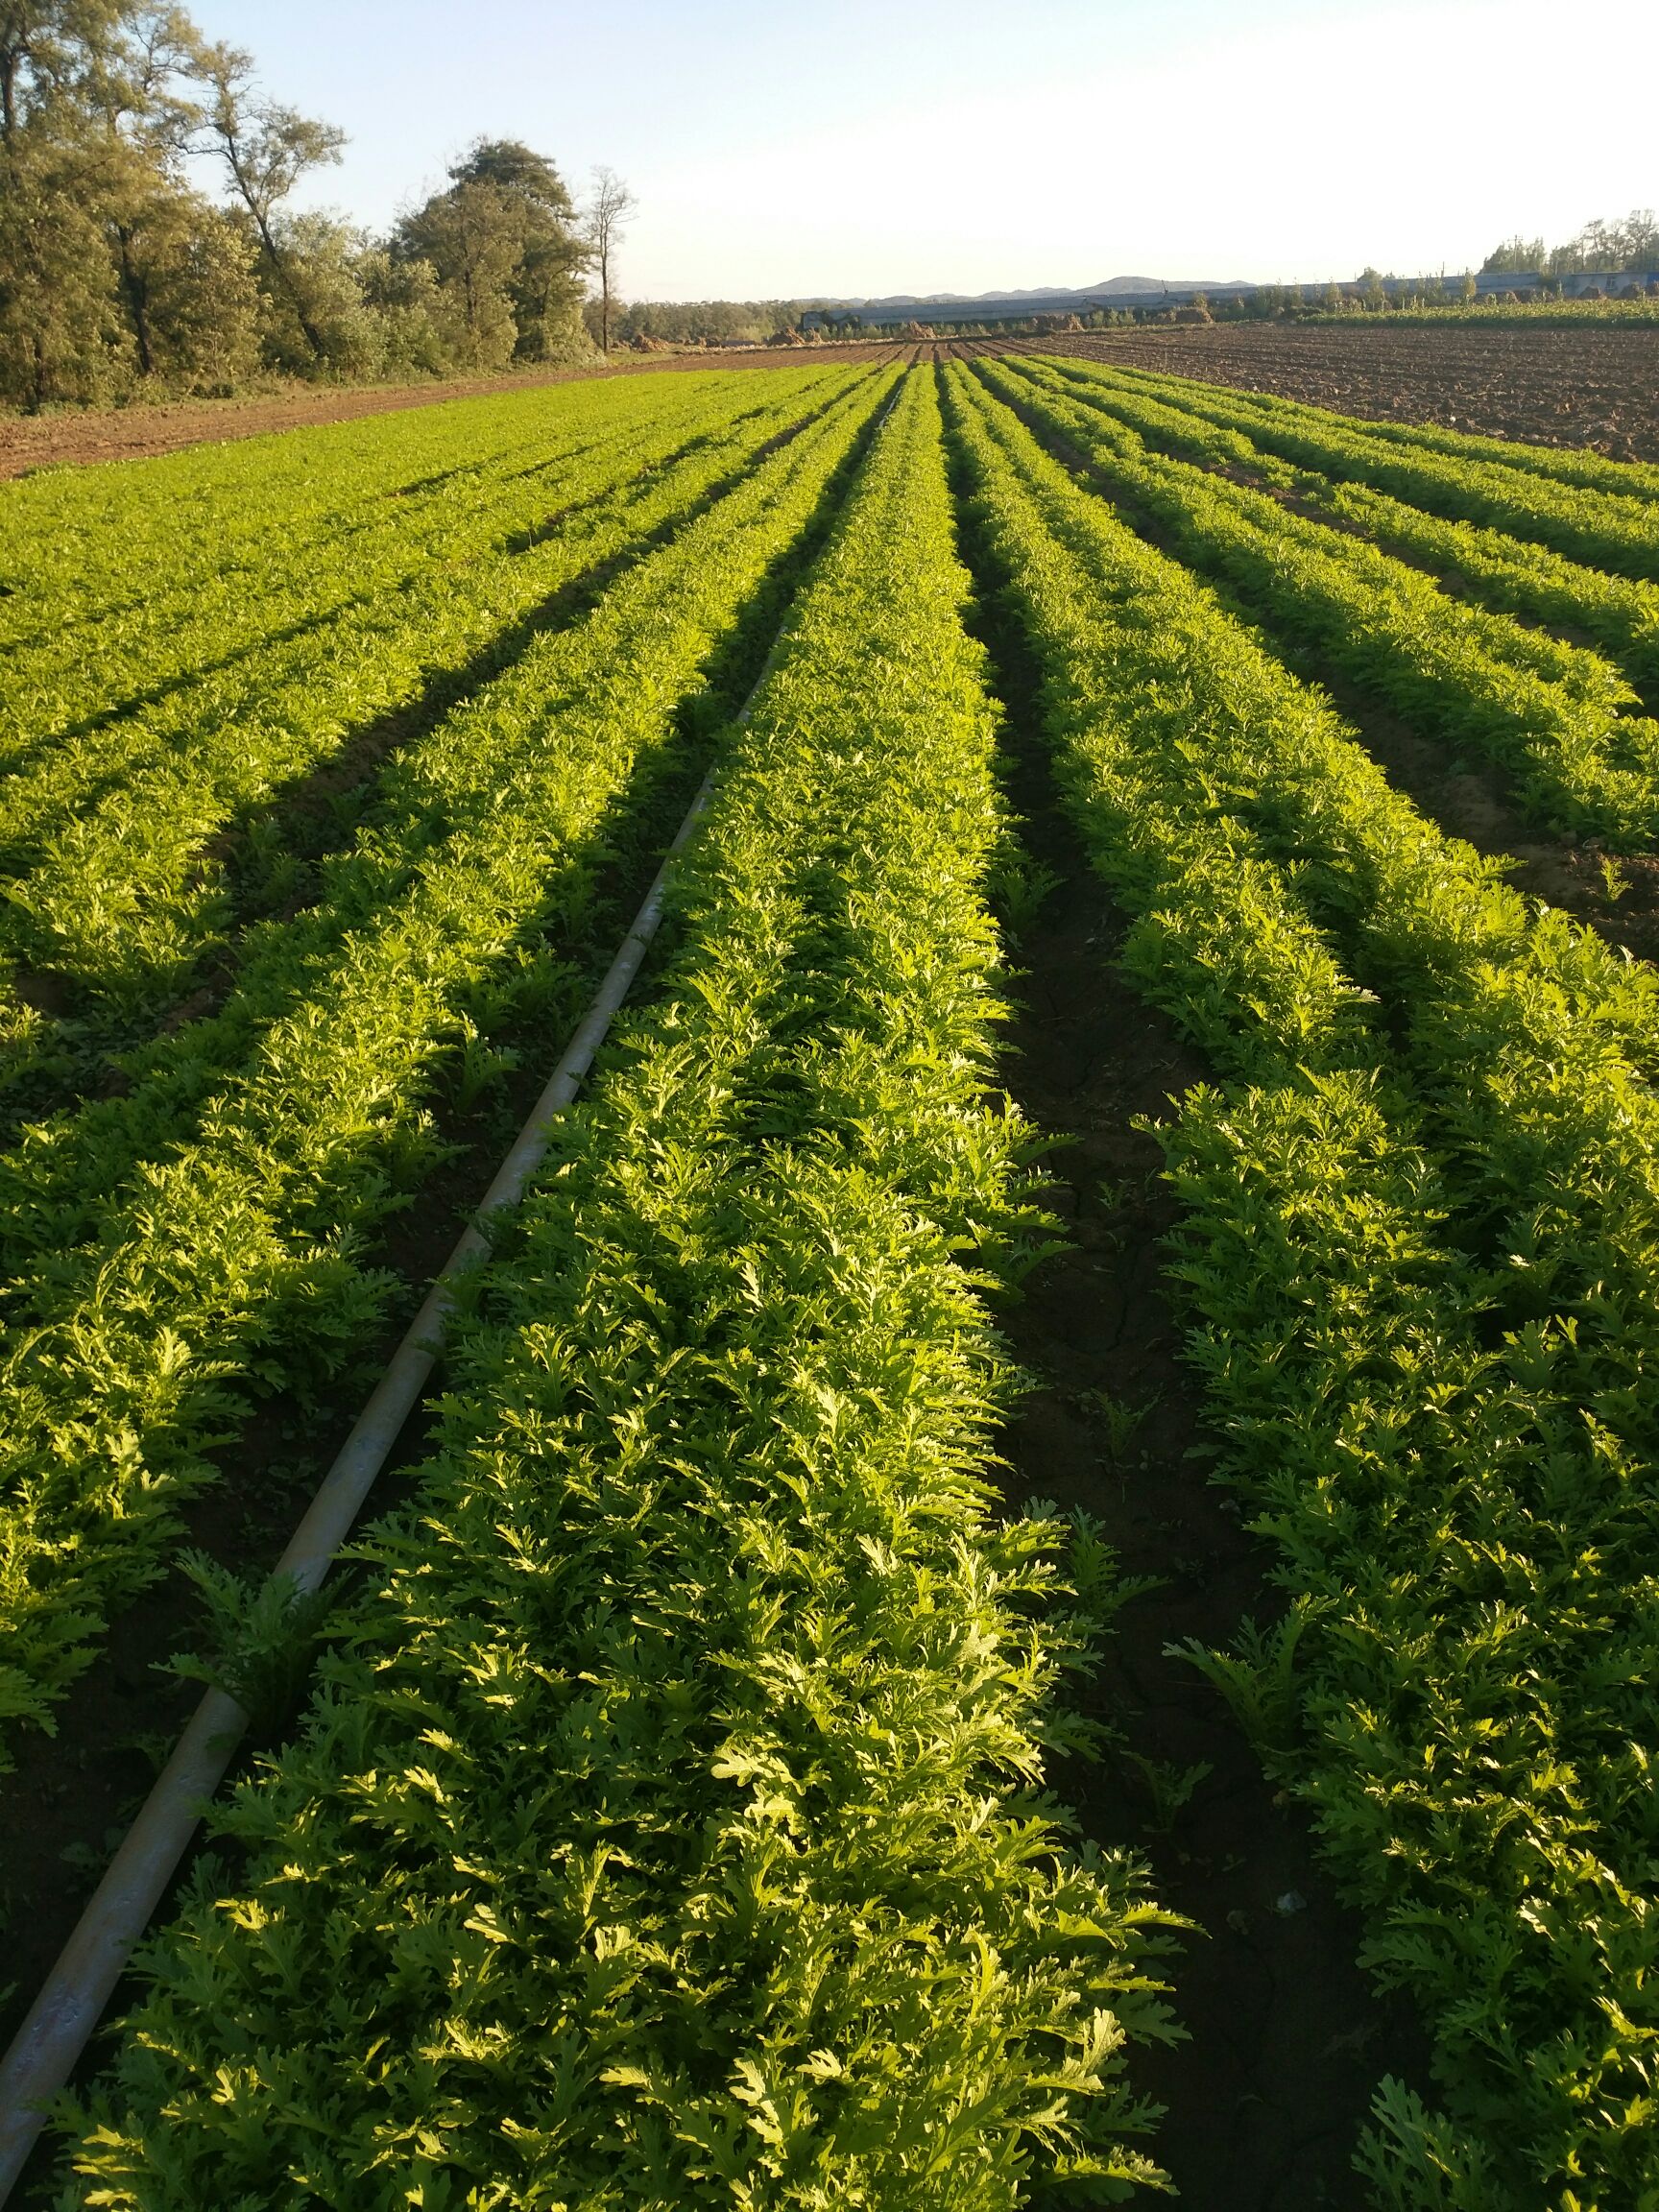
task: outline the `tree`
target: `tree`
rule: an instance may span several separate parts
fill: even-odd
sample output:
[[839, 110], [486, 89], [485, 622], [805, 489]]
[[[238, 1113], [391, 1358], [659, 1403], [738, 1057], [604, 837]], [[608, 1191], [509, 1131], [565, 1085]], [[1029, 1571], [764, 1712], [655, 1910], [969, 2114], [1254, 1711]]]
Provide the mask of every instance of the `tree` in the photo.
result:
[[[159, 264], [167, 264], [177, 299], [202, 280], [242, 296], [224, 302], [228, 328], [235, 329], [247, 291], [219, 218], [184, 187], [179, 169], [189, 103], [179, 82], [194, 48], [193, 29], [178, 10], [136, 0], [0, 0], [0, 392], [36, 407], [53, 398], [112, 397], [135, 372], [147, 377], [173, 354], [155, 324]], [[199, 253], [203, 231], [218, 251]]]
[[577, 209], [554, 163], [517, 141], [480, 139], [451, 175], [459, 191], [489, 187], [500, 195], [509, 227], [517, 232], [517, 253], [506, 286], [515, 326], [514, 355], [528, 360], [555, 359], [583, 349], [580, 337], [580, 274], [587, 264], [587, 252], [577, 227]]
[[121, 15], [119, 0], [0, 0], [0, 143], [11, 148], [28, 122], [73, 101], [90, 52], [113, 37]]
[[87, 77], [88, 104], [100, 126], [105, 209], [118, 271], [120, 299], [132, 327], [141, 374], [155, 374], [157, 355], [152, 314], [153, 282], [138, 242], [146, 214], [155, 215], [157, 202], [169, 203], [177, 189], [173, 170], [193, 112], [175, 91], [178, 72], [188, 58], [188, 25], [173, 10], [160, 8], [140, 18], [132, 41], [105, 41], [92, 51]]
[[132, 333], [140, 375], [217, 389], [238, 380], [256, 365], [257, 289], [252, 279], [252, 255], [227, 217], [188, 187], [182, 163], [204, 116], [192, 94], [204, 49], [194, 26], [180, 10], [164, 3], [127, 9], [118, 34], [90, 46], [83, 83], [96, 145], [88, 157], [115, 270], [117, 298]]
[[518, 141], [478, 138], [464, 158], [447, 172], [454, 185], [489, 184], [521, 199], [553, 221], [567, 225], [574, 221], [575, 209], [568, 191], [554, 163]]
[[593, 186], [587, 209], [587, 237], [598, 277], [600, 315], [600, 349], [607, 354], [611, 349], [613, 287], [612, 282], [613, 259], [629, 220], [637, 211], [638, 202], [625, 182], [609, 166], [599, 165], [592, 171]]
[[337, 128], [302, 115], [296, 109], [254, 94], [252, 57], [224, 44], [200, 47], [196, 66], [210, 96], [200, 121], [200, 141], [222, 159], [230, 183], [255, 233], [268, 276], [291, 307], [316, 365], [323, 365], [328, 352], [313, 305], [307, 301], [295, 258], [285, 251], [279, 232], [279, 208], [308, 170], [338, 161], [347, 139]]
[[104, 234], [94, 213], [84, 204], [77, 164], [42, 132], [20, 129], [0, 153], [0, 396], [33, 410], [64, 399], [89, 401], [108, 397], [120, 371], [120, 325], [111, 295], [110, 272]]
[[1645, 273], [1659, 269], [1659, 219], [1652, 209], [1637, 209], [1622, 220], [1596, 219], [1586, 224], [1576, 236], [1548, 251], [1542, 238], [1527, 239], [1518, 234], [1503, 242], [1482, 263], [1483, 272], [1518, 275], [1541, 274], [1555, 276], [1584, 272]]
[[434, 267], [422, 257], [396, 258], [385, 244], [371, 241], [355, 254], [353, 271], [367, 315], [371, 318], [378, 339], [378, 373], [391, 376], [416, 374], [441, 375], [453, 365], [454, 354], [445, 333], [444, 304]]
[[624, 344], [642, 338], [684, 344], [732, 338], [763, 340], [799, 325], [803, 302], [802, 301], [722, 301], [634, 302], [613, 315], [615, 336]]
[[1501, 274], [1530, 274], [1543, 271], [1548, 263], [1543, 238], [1527, 239], [1518, 233], [1500, 244], [1486, 258], [1482, 265], [1482, 273]]
[[1659, 267], [1659, 224], [1652, 209], [1637, 209], [1621, 221], [1595, 220], [1585, 225], [1578, 236], [1551, 252], [1548, 269], [1553, 276], [1593, 270], [1609, 273], [1643, 272]]
[[402, 263], [425, 262], [436, 276], [440, 311], [451, 354], [465, 366], [484, 370], [503, 368], [514, 355], [519, 336], [512, 290], [524, 247], [523, 210], [513, 195], [491, 183], [458, 182], [402, 222], [395, 246], [395, 258]]
[[[341, 132], [262, 94], [246, 53], [207, 41], [177, 0], [0, 0], [0, 405], [124, 399], [148, 383], [193, 391], [229, 389], [261, 365], [299, 374], [366, 375], [591, 355], [582, 322], [583, 275], [592, 256], [575, 206], [555, 164], [516, 140], [479, 140], [450, 173], [447, 188], [379, 242], [328, 213], [294, 211], [295, 186], [341, 154]], [[225, 189], [211, 200], [195, 187], [190, 162], [210, 159]]]
[[581, 276], [590, 257], [568, 192], [553, 163], [517, 141], [480, 139], [449, 173], [449, 187], [401, 221], [392, 244], [395, 260], [427, 259], [435, 272], [458, 349], [469, 366], [503, 367], [508, 359], [549, 360], [574, 356], [589, 350], [580, 322]]

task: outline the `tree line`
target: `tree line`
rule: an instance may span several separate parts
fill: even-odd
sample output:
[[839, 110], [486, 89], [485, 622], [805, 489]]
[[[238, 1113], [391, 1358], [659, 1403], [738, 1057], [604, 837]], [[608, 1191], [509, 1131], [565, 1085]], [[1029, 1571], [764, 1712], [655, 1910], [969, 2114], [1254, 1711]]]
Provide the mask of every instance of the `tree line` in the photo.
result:
[[589, 203], [579, 208], [553, 161], [517, 141], [480, 139], [447, 173], [446, 185], [377, 237], [334, 215], [293, 207], [301, 180], [341, 157], [344, 133], [267, 95], [246, 52], [207, 40], [181, 8], [125, 0], [0, 0], [0, 401], [16, 406], [230, 391], [265, 373], [341, 381], [484, 371], [589, 358], [613, 338], [614, 252], [635, 201], [612, 171], [598, 170]]
[[1552, 249], [1547, 249], [1542, 237], [1529, 239], [1518, 234], [1503, 242], [1482, 263], [1484, 273], [1558, 276], [1592, 272], [1614, 274], [1652, 274], [1659, 271], [1659, 218], [1652, 209], [1637, 209], [1622, 220], [1593, 220], [1575, 237]]
[[618, 311], [616, 330], [623, 340], [692, 345], [747, 342], [791, 341], [805, 308], [822, 302], [793, 300], [761, 301], [709, 301], [632, 303]]

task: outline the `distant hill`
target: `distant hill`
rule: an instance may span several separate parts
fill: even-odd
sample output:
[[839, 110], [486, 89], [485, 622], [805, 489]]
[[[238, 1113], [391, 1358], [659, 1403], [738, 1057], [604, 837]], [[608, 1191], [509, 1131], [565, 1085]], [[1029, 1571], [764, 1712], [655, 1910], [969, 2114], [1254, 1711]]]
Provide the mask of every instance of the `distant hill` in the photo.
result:
[[1076, 297], [1119, 293], [1140, 293], [1164, 290], [1176, 291], [1217, 290], [1236, 291], [1254, 288], [1254, 279], [1164, 279], [1123, 275], [1082, 289]]
[[847, 307], [919, 307], [976, 301], [1076, 301], [1113, 295], [1145, 295], [1166, 291], [1190, 294], [1194, 291], [1238, 291], [1250, 288], [1250, 279], [1168, 279], [1121, 275], [1090, 286], [1070, 287], [1013, 288], [969, 295], [958, 292], [824, 300], [821, 304]]

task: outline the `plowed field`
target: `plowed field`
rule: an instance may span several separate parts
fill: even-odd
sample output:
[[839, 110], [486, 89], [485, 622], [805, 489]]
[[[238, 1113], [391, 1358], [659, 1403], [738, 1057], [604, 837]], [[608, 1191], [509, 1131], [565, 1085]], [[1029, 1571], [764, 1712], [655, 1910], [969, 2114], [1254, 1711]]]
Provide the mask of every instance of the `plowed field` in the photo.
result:
[[1553, 445], [1591, 446], [1621, 459], [1659, 460], [1659, 327], [1461, 328], [1454, 325], [1389, 327], [1366, 324], [1354, 326], [1160, 328], [1105, 332], [1041, 344], [1041, 349], [1283, 396], [1352, 415], [1410, 422], [1433, 422], [1475, 433]]

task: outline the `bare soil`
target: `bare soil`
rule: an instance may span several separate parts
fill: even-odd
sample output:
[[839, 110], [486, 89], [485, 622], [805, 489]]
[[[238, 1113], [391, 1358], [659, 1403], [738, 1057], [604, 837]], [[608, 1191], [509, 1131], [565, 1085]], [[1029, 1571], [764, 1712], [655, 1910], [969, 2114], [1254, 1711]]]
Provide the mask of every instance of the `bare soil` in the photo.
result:
[[1154, 326], [1019, 342], [1023, 350], [1061, 352], [1237, 388], [1275, 394], [1363, 418], [1447, 425], [1465, 432], [1559, 445], [1592, 447], [1619, 459], [1659, 461], [1659, 326], [1608, 325], [1571, 327], [1417, 325], [1391, 328], [1367, 322], [1356, 327], [1322, 325]]
[[824, 354], [850, 361], [878, 360], [908, 350], [894, 344], [871, 342], [764, 349], [701, 349], [618, 360], [607, 367], [542, 370], [513, 375], [404, 385], [328, 388], [293, 387], [276, 394], [133, 405], [117, 409], [62, 410], [33, 417], [0, 413], [0, 481], [38, 469], [145, 457], [202, 443], [226, 442], [297, 428], [347, 421], [376, 414], [579, 380], [680, 371], [798, 365]]

